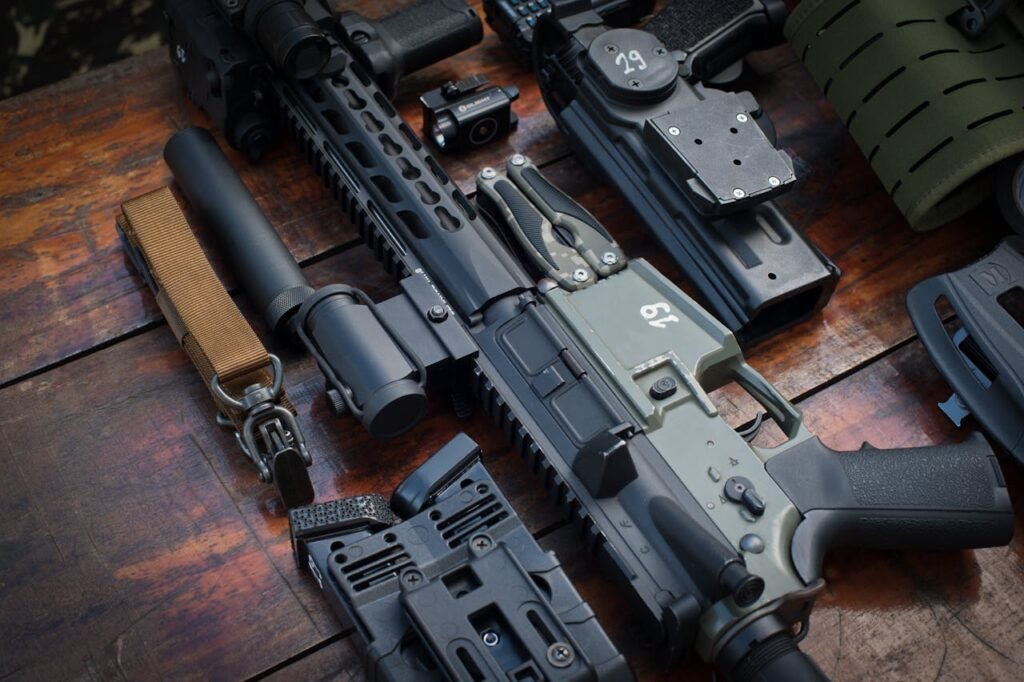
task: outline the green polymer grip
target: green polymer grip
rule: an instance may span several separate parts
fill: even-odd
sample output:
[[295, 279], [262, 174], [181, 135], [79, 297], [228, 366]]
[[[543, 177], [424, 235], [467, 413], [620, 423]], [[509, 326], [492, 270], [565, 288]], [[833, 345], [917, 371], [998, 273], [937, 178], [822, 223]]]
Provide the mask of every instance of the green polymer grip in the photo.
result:
[[1003, 160], [1024, 152], [1024, 39], [1021, 34], [1019, 2], [975, 40], [968, 39], [948, 19], [966, 5], [962, 0], [804, 0], [792, 13], [784, 30], [794, 49], [835, 108], [890, 195], [915, 230], [929, 230], [951, 221], [989, 196], [994, 188], [993, 167]]

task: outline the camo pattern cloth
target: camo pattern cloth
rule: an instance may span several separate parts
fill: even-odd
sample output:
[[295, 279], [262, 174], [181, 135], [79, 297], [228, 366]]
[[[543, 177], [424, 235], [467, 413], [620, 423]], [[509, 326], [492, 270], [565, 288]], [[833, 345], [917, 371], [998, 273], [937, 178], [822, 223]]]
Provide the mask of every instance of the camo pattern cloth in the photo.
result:
[[0, 0], [0, 99], [64, 79], [71, 76], [163, 45], [163, 0]]

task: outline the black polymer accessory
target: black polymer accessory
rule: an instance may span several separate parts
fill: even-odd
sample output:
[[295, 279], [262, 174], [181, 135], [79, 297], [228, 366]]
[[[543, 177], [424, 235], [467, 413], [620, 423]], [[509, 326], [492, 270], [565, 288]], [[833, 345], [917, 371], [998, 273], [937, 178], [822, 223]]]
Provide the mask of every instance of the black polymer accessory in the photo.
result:
[[634, 679], [628, 664], [603, 631], [592, 610], [571, 585], [554, 554], [541, 549], [484, 467], [479, 447], [467, 435], [458, 434], [396, 488], [389, 503], [382, 495], [363, 495], [292, 510], [289, 515], [292, 544], [298, 568], [311, 571], [339, 620], [358, 630], [371, 680], [546, 680], [624, 682]]
[[[486, 21], [523, 67], [529, 68], [532, 61], [532, 46], [534, 30], [538, 23], [552, 11], [552, 4], [559, 0], [483, 0]], [[654, 6], [654, 0], [596, 0], [593, 4], [593, 9], [601, 15], [610, 25], [625, 26], [635, 24], [652, 11]]]
[[774, 128], [750, 93], [727, 92], [704, 86], [697, 78], [731, 67], [747, 48], [763, 45], [750, 36], [780, 35], [772, 2], [725, 3], [739, 13], [689, 50], [670, 50], [655, 34], [637, 29], [609, 29], [593, 11], [568, 15], [573, 6], [557, 5], [555, 14], [540, 25], [535, 36], [535, 69], [546, 105], [577, 152], [622, 195], [693, 284], [711, 311], [746, 344], [768, 337], [811, 316], [829, 301], [840, 271], [786, 219], [772, 199], [791, 187], [796, 179], [791, 158], [775, 146]]
[[421, 98], [424, 136], [433, 142], [438, 149], [447, 152], [465, 152], [485, 145], [494, 140], [507, 135], [518, 126], [518, 118], [512, 110], [512, 103], [519, 98], [519, 89], [514, 86], [492, 86], [485, 76], [478, 74], [455, 82], [450, 81], [437, 88], [426, 93]]
[[[828, 547], [848, 541], [860, 546], [946, 549], [1006, 544], [1012, 532], [1013, 512], [990, 447], [980, 438], [960, 445], [834, 454], [806, 429], [799, 411], [745, 362], [734, 335], [646, 261], [618, 256], [607, 231], [524, 158], [505, 167], [510, 188], [497, 187], [487, 214], [516, 217], [501, 229], [520, 233], [539, 258], [525, 265], [471, 204], [357, 61], [348, 58], [339, 41], [324, 72], [312, 79], [295, 79], [272, 69], [260, 100], [289, 131], [375, 255], [399, 279], [400, 294], [373, 305], [392, 342], [415, 350], [431, 387], [450, 393], [462, 411], [470, 394], [495, 421], [574, 524], [581, 546], [605, 569], [631, 604], [630, 612], [650, 633], [652, 646], [667, 662], [698, 654], [729, 680], [821, 680], [821, 672], [796, 646], [823, 586], [821, 563]], [[245, 250], [242, 288], [253, 298], [269, 295], [253, 281], [261, 269], [276, 270], [287, 260], [266, 221], [254, 221], [246, 240], [242, 222], [228, 216], [211, 224], [234, 225], [221, 236], [228, 264]], [[749, 392], [790, 439], [776, 448], [761, 448], [723, 420], [708, 394], [731, 381]], [[575, 257], [589, 266], [593, 285], [572, 287], [556, 278]], [[319, 0], [305, 2], [309, 15], [329, 11]], [[552, 256], [553, 268], [538, 281], [544, 252]], [[301, 321], [311, 305], [307, 300], [293, 316]], [[207, 163], [199, 154], [181, 167]]]
[[[918, 284], [909, 292], [907, 300], [908, 311], [922, 342], [939, 370], [956, 392], [940, 406], [958, 427], [969, 414], [1019, 462], [1024, 463], [1024, 236], [1005, 239], [991, 254], [960, 270], [932, 278]], [[957, 327], [952, 331], [948, 330], [935, 307], [940, 298], [948, 301], [957, 317]]]

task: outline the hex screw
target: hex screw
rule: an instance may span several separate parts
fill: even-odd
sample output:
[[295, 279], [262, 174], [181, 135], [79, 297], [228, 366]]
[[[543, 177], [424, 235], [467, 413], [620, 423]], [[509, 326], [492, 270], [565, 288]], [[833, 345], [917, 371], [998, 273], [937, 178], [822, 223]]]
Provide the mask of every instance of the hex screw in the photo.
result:
[[427, 317], [431, 322], [438, 323], [444, 321], [449, 316], [444, 306], [438, 304], [430, 307], [427, 312]]
[[510, 160], [511, 164], [515, 166], [520, 166], [525, 165], [526, 159], [523, 155], [519, 154], [514, 154]]
[[483, 179], [492, 179], [496, 176], [496, 172], [494, 168], [490, 167], [486, 167], [481, 170], [480, 174]]
[[741, 113], [736, 116], [737, 121], [741, 123], [745, 123], [749, 120], [747, 115], [742, 113]]
[[575, 658], [574, 650], [568, 644], [561, 642], [556, 642], [547, 649], [547, 659], [550, 664], [559, 668], [565, 668], [572, 664]]
[[572, 278], [575, 282], [580, 283], [587, 281], [589, 278], [587, 271], [581, 268], [575, 270], [572, 274]]
[[485, 645], [489, 647], [494, 647], [500, 642], [500, 638], [498, 634], [491, 630], [487, 630], [482, 635], [482, 640]]
[[602, 262], [607, 265], [613, 265], [618, 262], [618, 258], [616, 254], [612, 252], [605, 252], [602, 256]]

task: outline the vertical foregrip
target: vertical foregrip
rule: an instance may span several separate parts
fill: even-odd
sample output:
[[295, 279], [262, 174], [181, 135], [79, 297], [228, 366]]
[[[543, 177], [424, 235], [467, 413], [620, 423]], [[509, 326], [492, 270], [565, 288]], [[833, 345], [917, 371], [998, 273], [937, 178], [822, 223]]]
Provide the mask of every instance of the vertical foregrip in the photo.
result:
[[793, 561], [802, 578], [808, 582], [820, 576], [822, 557], [832, 544], [884, 549], [951, 549], [1005, 545], [1012, 537], [1014, 518], [1009, 496], [996, 457], [982, 436], [975, 434], [961, 444], [892, 450], [863, 449], [856, 452], [839, 453], [826, 447], [816, 438], [808, 439], [771, 458], [765, 467], [804, 517], [793, 537], [791, 549]]

